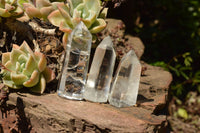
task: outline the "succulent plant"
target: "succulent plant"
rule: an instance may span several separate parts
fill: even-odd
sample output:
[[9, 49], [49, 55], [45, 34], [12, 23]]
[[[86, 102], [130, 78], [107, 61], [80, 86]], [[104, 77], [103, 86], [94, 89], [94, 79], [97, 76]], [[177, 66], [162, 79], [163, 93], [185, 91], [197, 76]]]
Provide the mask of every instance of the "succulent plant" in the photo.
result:
[[41, 18], [45, 20], [46, 20], [48, 15], [53, 11], [56, 9], [57, 9], [57, 4], [60, 2], [53, 2], [51, 3], [50, 1], [46, 0], [35, 0], [35, 3], [29, 2], [21, 2], [26, 14], [30, 17], [28, 18], [38, 17], [36, 18]]
[[100, 14], [101, 8], [101, 4], [100, 0], [67, 0], [67, 2], [66, 4], [62, 3], [60, 3], [57, 5], [58, 9], [52, 12], [51, 13], [48, 17], [48, 20], [54, 25], [58, 27], [59, 27], [59, 29], [65, 33], [63, 37], [63, 43], [66, 43], [68, 35], [76, 26], [82, 20], [92, 34], [98, 33], [106, 27], [106, 23], [102, 17], [105, 17], [106, 15], [107, 9], [106, 9], [101, 13]]
[[33, 52], [25, 41], [24, 41], [21, 46], [20, 46], [13, 44], [13, 48], [11, 52], [3, 53], [2, 56], [2, 65], [5, 69], [1, 69], [1, 73], [4, 73], [3, 82], [6, 85], [11, 88], [15, 89], [19, 89], [25, 87], [30, 88], [31, 91], [37, 93], [43, 93], [46, 87], [46, 84], [55, 78], [55, 74], [54, 73], [51, 69], [47, 67], [47, 61], [44, 54], [43, 54], [39, 52]]
[[22, 8], [17, 5], [17, 0], [0, 0], [0, 17], [7, 17], [5, 18], [10, 17], [17, 17], [23, 14], [23, 12]]

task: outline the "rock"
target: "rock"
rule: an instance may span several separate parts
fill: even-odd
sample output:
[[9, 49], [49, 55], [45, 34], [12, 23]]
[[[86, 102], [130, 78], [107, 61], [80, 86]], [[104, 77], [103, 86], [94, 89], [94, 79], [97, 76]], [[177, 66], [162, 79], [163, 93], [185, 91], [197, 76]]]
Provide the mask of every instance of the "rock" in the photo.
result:
[[165, 106], [168, 89], [172, 81], [172, 77], [171, 73], [168, 72], [163, 70], [162, 68], [149, 65], [143, 62], [142, 63], [142, 67], [146, 69], [141, 77], [140, 82], [139, 92], [139, 96], [137, 102], [140, 105], [144, 108], [157, 112], [159, 110], [155, 110], [156, 108], [160, 110]]
[[166, 116], [158, 113], [154, 116], [154, 110], [160, 105], [165, 105], [165, 96], [170, 83], [172, 79], [171, 74], [158, 67], [154, 67], [149, 65], [142, 62], [143, 67], [147, 67], [146, 70], [141, 78], [138, 100], [137, 101], [137, 106], [124, 108], [117, 108], [108, 104], [103, 104], [95, 103], [84, 101], [77, 101], [69, 100], [61, 98], [55, 94], [49, 94], [38, 96], [26, 93], [22, 93], [19, 95], [12, 93], [9, 96], [9, 103], [16, 105], [17, 98], [23, 100], [24, 105], [27, 118], [30, 118], [31, 124], [33, 129], [38, 132], [44, 132], [48, 131], [49, 133], [58, 132], [118, 132], [122, 133], [141, 132], [151, 132], [155, 131], [155, 127], [161, 126], [164, 121], [166, 121]]
[[[103, 105], [96, 103], [69, 100], [60, 98], [57, 94], [50, 94], [42, 96], [36, 96], [29, 94], [24, 94], [23, 93], [24, 97], [13, 93], [10, 94], [10, 99], [14, 104], [18, 98], [23, 99], [25, 107], [25, 111], [27, 112], [27, 117], [30, 117], [32, 124], [33, 128], [38, 132], [42, 132], [46, 131], [50, 132], [69, 131], [80, 131], [82, 132], [86, 130], [86, 128], [94, 127], [93, 131], [102, 131], [123, 132], [130, 132], [134, 131], [139, 132], [144, 132], [147, 125], [146, 122], [137, 118], [133, 114], [129, 113], [129, 114], [116, 108], [109, 105]], [[133, 106], [131, 110], [135, 110]]]
[[44, 131], [53, 132], [58, 132], [62, 131], [65, 132], [69, 131], [74, 132], [74, 131], [87, 132], [91, 131], [96, 132], [96, 131], [111, 132], [144, 132], [148, 125], [158, 125], [166, 119], [161, 116], [156, 116], [151, 114], [152, 112], [148, 110], [141, 108], [142, 107], [116, 108], [107, 104], [101, 104], [82, 101], [76, 101], [68, 100], [60, 98], [57, 94], [50, 94], [42, 96], [37, 96], [29, 94], [23, 93], [22, 96], [14, 93], [10, 93], [10, 103], [14, 105], [18, 98], [23, 99], [23, 103], [25, 106], [25, 112], [27, 113], [27, 117], [30, 118], [32, 126], [37, 132], [46, 132]]
[[107, 24], [106, 29], [102, 32], [108, 32], [106, 31], [110, 32], [114, 32], [116, 35], [120, 36], [123, 36], [125, 32], [125, 26], [123, 22], [124, 21], [118, 20], [120, 19], [115, 19], [107, 18], [106, 20]]
[[132, 47], [130, 48], [133, 48], [135, 52], [139, 59], [140, 59], [144, 52], [144, 50], [145, 48], [143, 43], [140, 38], [129, 35], [125, 35], [125, 37], [127, 40], [127, 44], [130, 44], [128, 45]]

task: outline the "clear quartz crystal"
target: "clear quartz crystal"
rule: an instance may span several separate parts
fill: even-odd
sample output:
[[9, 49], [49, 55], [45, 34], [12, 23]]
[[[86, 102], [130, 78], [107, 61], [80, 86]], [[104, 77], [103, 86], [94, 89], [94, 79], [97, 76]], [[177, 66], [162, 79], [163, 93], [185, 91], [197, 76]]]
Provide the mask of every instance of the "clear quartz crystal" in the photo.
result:
[[111, 91], [109, 98], [109, 103], [114, 106], [119, 107], [125, 107], [135, 105], [136, 103], [138, 92], [140, 79], [141, 71], [141, 65], [134, 51], [132, 50], [131, 50], [124, 56], [119, 64], [118, 68], [116, 72], [112, 86]]
[[111, 83], [114, 66], [115, 62], [116, 56], [111, 38], [108, 36], [100, 43], [95, 52], [94, 58], [93, 59], [88, 77], [84, 94], [84, 98], [87, 100], [95, 102], [107, 102], [108, 97], [110, 89], [110, 85]]
[[92, 36], [83, 22], [80, 22], [69, 36], [68, 39], [68, 43], [67, 43], [65, 59], [62, 72], [62, 76], [61, 77], [58, 91], [57, 91], [59, 96], [75, 100], [82, 100], [83, 98], [83, 94], [87, 76], [89, 62], [90, 50], [91, 50]]

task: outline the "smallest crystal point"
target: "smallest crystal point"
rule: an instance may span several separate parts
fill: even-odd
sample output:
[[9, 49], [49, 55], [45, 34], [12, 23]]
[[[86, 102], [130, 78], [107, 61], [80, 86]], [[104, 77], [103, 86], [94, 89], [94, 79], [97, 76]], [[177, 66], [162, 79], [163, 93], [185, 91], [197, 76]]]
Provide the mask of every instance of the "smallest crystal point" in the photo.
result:
[[111, 92], [109, 98], [109, 103], [114, 106], [119, 107], [125, 107], [135, 105], [136, 103], [138, 92], [140, 80], [141, 69], [141, 65], [134, 51], [132, 50], [125, 55], [124, 56], [120, 62], [112, 85]]

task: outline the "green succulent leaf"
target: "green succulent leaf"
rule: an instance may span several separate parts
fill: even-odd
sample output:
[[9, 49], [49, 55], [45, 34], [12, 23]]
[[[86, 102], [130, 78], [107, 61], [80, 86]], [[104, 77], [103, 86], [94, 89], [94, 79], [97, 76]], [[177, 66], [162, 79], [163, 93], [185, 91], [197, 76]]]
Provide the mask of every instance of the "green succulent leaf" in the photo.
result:
[[[103, 10], [103, 11], [100, 15], [101, 5], [100, 0], [68, 0], [67, 3], [68, 4], [61, 3], [63, 4], [58, 4], [58, 10], [53, 11], [48, 17], [49, 21], [54, 25], [58, 27], [59, 27], [60, 30], [66, 33], [65, 35], [64, 33], [63, 41], [65, 42], [67, 41], [66, 36], [69, 36], [66, 34], [68, 34], [82, 21], [90, 31], [92, 33], [97, 33], [101, 31], [106, 27], [106, 22], [102, 19], [106, 17], [107, 8]], [[100, 17], [102, 18], [97, 18]]]
[[37, 62], [39, 71], [41, 72], [45, 70], [43, 69], [45, 69], [47, 65], [47, 61], [45, 55], [39, 52], [35, 52], [34, 55], [35, 53], [35, 58]]
[[14, 71], [15, 70], [15, 66], [10, 60], [6, 62], [4, 66], [10, 70]]
[[23, 3], [23, 6], [27, 15], [31, 18], [35, 17], [43, 19], [43, 20], [47, 20], [47, 16], [56, 9], [57, 9], [57, 4], [58, 6], [59, 2], [54, 2], [52, 3], [48, 0], [35, 0], [35, 4], [30, 2], [28, 3]]
[[13, 49], [10, 56], [11, 56], [11, 59], [10, 59], [13, 64], [15, 64], [19, 57], [21, 55], [26, 54], [24, 52], [17, 49]]
[[84, 19], [82, 19], [82, 20], [87, 27], [90, 28], [91, 26], [95, 21], [96, 20], [96, 16], [95, 12], [91, 11], [89, 11], [89, 16]]
[[94, 34], [95, 33], [97, 33], [101, 31], [106, 27], [106, 23], [104, 19], [97, 19], [92, 26], [92, 29], [91, 27], [90, 32]]
[[17, 4], [21, 7], [23, 8], [23, 3], [29, 3], [29, 0], [17, 0]]
[[36, 92], [43, 93], [44, 90], [46, 85], [46, 82], [49, 82], [55, 78], [55, 75], [53, 71], [47, 67], [47, 61], [45, 55], [39, 52], [37, 52], [33, 53], [33, 52], [25, 41], [23, 44], [19, 47], [19, 46], [14, 44], [11, 52], [5, 53], [2, 54], [2, 64], [6, 68], [2, 69], [1, 68], [1, 73], [4, 73], [3, 82], [6, 85], [11, 88], [15, 89], [19, 89], [24, 87], [28, 87], [32, 89], [36, 87], [35, 86], [39, 87], [40, 91], [37, 90]]
[[52, 12], [51, 13], [48, 17], [48, 20], [54, 25], [58, 27], [59, 27], [61, 22], [65, 22], [65, 19], [59, 11], [60, 10], [56, 10]]
[[68, 0], [71, 10], [72, 12], [79, 4], [83, 3], [83, 0]]
[[0, 8], [0, 16], [3, 17], [10, 17], [11, 15], [11, 13], [6, 9], [4, 9]]
[[68, 27], [73, 27], [73, 26], [70, 14], [68, 13], [70, 12], [68, 12], [59, 6], [58, 7], [58, 8], [62, 16], [63, 18], [64, 16], [65, 21], [67, 24], [68, 25], [70, 26]]
[[11, 73], [11, 78], [15, 85], [22, 85], [26, 80], [27, 82], [28, 78], [26, 75], [21, 74]]
[[46, 80], [47, 83], [51, 81], [55, 78], [55, 74], [50, 68], [46, 67], [44, 71], [43, 70], [42, 74]]
[[41, 16], [46, 20], [48, 15], [53, 11], [54, 11], [54, 9], [51, 5], [50, 7], [44, 7], [40, 9]]
[[39, 81], [40, 73], [36, 70], [34, 70], [29, 80], [23, 83], [24, 86], [27, 87], [31, 87], [35, 86], [38, 82]]
[[11, 80], [6, 80], [4, 79], [3, 81], [4, 85], [5, 85], [11, 88], [16, 89], [20, 89], [24, 87], [21, 85], [17, 85]]
[[31, 90], [32, 92], [42, 94], [44, 92], [46, 85], [46, 81], [44, 76], [42, 74], [39, 79], [39, 80], [38, 84], [33, 87], [30, 88], [30, 92]]
[[29, 58], [28, 59], [24, 70], [28, 73], [25, 74], [29, 75], [33, 73], [32, 72], [36, 69], [38, 69], [37, 63], [35, 61], [33, 56], [29, 55]]
[[6, 52], [8, 53], [3, 53], [2, 56], [2, 64], [5, 65], [7, 61], [8, 62], [10, 59], [10, 52]]
[[37, 18], [42, 18], [42, 16], [39, 10], [40, 9], [35, 8], [34, 6], [29, 3], [25, 3], [23, 4], [26, 14], [30, 17], [28, 18], [39, 17]]
[[48, 0], [36, 0], [35, 4], [36, 2], [36, 7], [40, 9], [44, 7], [48, 7], [52, 5], [51, 4]]
[[93, 13], [94, 11], [97, 16], [99, 14], [101, 9], [100, 2], [99, 0], [84, 0], [84, 2], [86, 6], [86, 8], [93, 11]]

